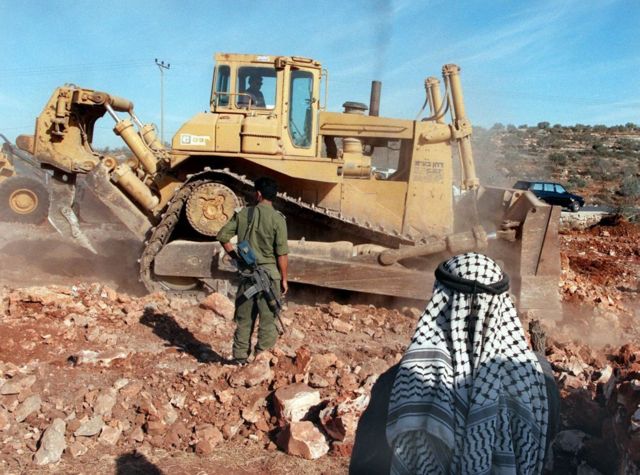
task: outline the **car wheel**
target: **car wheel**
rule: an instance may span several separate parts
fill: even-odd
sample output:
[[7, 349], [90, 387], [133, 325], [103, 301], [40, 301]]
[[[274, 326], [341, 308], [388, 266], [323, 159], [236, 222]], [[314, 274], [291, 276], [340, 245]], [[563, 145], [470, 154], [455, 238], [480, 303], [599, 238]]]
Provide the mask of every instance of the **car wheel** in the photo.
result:
[[570, 208], [572, 212], [576, 212], [580, 210], [580, 208], [581, 208], [579, 203], [575, 201], [574, 201], [570, 204]]

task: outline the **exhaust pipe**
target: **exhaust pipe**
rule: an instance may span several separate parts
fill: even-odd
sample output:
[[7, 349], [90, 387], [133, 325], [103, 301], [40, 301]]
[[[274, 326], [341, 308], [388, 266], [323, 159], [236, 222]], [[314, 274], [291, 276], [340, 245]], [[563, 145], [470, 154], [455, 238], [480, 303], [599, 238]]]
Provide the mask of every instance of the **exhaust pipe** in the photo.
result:
[[381, 81], [373, 80], [371, 86], [371, 91], [369, 113], [370, 116], [379, 116], [379, 112], [381, 91], [381, 85], [382, 87]]

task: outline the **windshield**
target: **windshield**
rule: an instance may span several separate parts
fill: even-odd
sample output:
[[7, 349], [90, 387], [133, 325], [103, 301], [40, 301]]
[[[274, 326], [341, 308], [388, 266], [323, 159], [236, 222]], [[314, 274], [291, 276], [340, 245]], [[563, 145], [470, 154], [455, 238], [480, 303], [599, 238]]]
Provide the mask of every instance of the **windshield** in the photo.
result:
[[237, 106], [242, 108], [263, 109], [274, 109], [276, 101], [276, 72], [274, 68], [270, 67], [240, 67], [238, 70], [238, 80], [237, 89], [238, 93], [237, 100]]

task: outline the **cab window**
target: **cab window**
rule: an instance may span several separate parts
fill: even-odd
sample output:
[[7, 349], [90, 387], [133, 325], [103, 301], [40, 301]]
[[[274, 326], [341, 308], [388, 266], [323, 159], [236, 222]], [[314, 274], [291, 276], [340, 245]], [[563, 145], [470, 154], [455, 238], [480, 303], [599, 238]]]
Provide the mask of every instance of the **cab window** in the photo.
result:
[[556, 184], [555, 187], [555, 191], [558, 193], [565, 193], [566, 191], [564, 187], [560, 185]]
[[544, 191], [549, 192], [554, 192], [554, 185], [552, 184], [545, 183], [544, 186]]
[[274, 68], [264, 67], [241, 67], [238, 69], [237, 100], [237, 106], [242, 108], [261, 109], [274, 109], [276, 101], [276, 72]]
[[313, 91], [313, 77], [312, 73], [305, 71], [292, 71], [291, 77], [290, 92], [289, 131], [294, 146], [304, 148], [308, 148], [311, 144], [312, 132], [312, 113]]
[[534, 183], [532, 187], [530, 188], [534, 191], [542, 191], [543, 189], [543, 187], [541, 183]]
[[216, 75], [214, 95], [214, 100], [216, 100], [218, 106], [222, 106], [224, 107], [229, 105], [229, 90], [230, 70], [229, 66], [221, 65], [216, 68]]

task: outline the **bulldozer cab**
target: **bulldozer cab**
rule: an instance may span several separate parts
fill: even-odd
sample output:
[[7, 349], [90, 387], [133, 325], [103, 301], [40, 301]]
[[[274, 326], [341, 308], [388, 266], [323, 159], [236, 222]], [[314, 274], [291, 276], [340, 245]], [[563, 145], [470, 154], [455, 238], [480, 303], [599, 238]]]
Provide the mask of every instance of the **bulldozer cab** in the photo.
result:
[[[244, 127], [262, 132], [262, 136], [280, 138], [284, 155], [317, 156], [317, 141], [316, 137], [321, 75], [321, 64], [308, 58], [235, 54], [217, 54], [210, 104], [211, 112], [223, 115], [232, 114], [241, 114], [246, 117]], [[255, 152], [271, 153], [268, 145], [261, 151], [259, 147]]]

